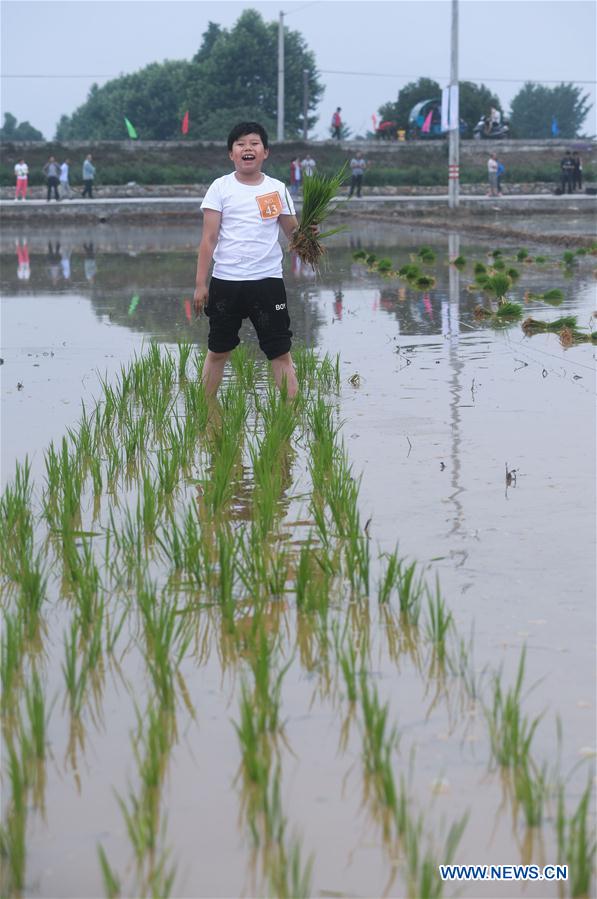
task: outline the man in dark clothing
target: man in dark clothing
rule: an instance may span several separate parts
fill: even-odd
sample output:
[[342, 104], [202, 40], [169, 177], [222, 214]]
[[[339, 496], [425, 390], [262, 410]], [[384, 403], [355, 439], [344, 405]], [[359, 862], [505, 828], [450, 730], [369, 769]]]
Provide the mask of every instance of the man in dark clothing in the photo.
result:
[[574, 170], [575, 166], [573, 156], [569, 150], [565, 157], [563, 157], [560, 164], [561, 174], [561, 183], [562, 193], [572, 193], [573, 187]]
[[580, 156], [578, 152], [574, 152], [573, 155], [574, 166], [573, 179], [573, 188], [575, 191], [578, 186], [578, 190], [582, 190], [582, 162]]
[[50, 201], [52, 192], [54, 192], [55, 200], [59, 201], [59, 196], [58, 189], [60, 173], [60, 167], [53, 156], [51, 156], [43, 168], [43, 171], [47, 179], [47, 201]]

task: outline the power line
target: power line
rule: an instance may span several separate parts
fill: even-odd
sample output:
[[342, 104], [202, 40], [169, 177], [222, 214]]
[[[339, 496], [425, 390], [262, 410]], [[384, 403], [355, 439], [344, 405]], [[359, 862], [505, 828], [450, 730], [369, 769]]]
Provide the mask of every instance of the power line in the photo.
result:
[[[526, 77], [524, 78], [504, 78], [489, 76], [470, 76], [467, 78], [463, 77], [459, 80], [466, 81], [487, 81], [519, 83], [527, 81], [545, 84], [551, 83], [558, 84], [564, 83], [587, 84], [597, 84], [597, 80], [567, 79], [565, 83], [562, 79], [542, 79]], [[420, 77], [411, 73], [409, 74], [384, 73], [380, 72], [362, 72], [343, 70], [333, 70], [317, 69], [320, 74], [332, 74], [395, 78], [393, 79]], [[445, 75], [431, 75], [426, 77], [448, 80]]]

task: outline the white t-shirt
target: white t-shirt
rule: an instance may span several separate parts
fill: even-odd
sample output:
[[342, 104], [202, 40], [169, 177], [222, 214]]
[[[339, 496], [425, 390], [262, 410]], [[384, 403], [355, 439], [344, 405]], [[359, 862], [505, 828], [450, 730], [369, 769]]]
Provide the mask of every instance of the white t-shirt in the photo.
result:
[[282, 278], [282, 249], [279, 242], [279, 231], [278, 218], [280, 214], [295, 215], [295, 209], [284, 183], [264, 174], [261, 184], [245, 184], [237, 180], [234, 172], [215, 180], [208, 189], [200, 209], [211, 209], [222, 213], [218, 243], [215, 249], [213, 276], [225, 280], [259, 280], [270, 277]]
[[26, 163], [17, 163], [14, 167], [14, 171], [17, 179], [27, 178], [28, 174], [28, 167]]
[[60, 167], [60, 182], [68, 182], [69, 178], [69, 167], [67, 163], [63, 162]]
[[316, 166], [316, 161], [311, 157], [309, 156], [302, 160], [301, 166], [303, 171], [305, 175], [310, 176], [312, 175]]

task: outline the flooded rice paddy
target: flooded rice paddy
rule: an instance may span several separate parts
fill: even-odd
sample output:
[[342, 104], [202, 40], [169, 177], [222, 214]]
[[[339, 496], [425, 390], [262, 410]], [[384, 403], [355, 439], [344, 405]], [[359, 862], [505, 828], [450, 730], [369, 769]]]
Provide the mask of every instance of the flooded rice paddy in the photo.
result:
[[[595, 652], [595, 413], [594, 348], [565, 334], [524, 331], [520, 322], [576, 316], [579, 332], [589, 332], [595, 307], [594, 255], [577, 256], [566, 266], [561, 250], [526, 245], [531, 261], [516, 259], [520, 245], [489, 245], [395, 226], [356, 225], [335, 239], [320, 277], [288, 258], [286, 278], [302, 392], [297, 405], [277, 398], [249, 328], [216, 404], [208, 403], [197, 381], [207, 326], [190, 311], [197, 239], [186, 230], [87, 229], [4, 234], [2, 248], [2, 564], [3, 894], [38, 896], [467, 896], [471, 897], [591, 895], [594, 864]], [[567, 881], [440, 883], [437, 864], [569, 864]], [[477, 307], [498, 308], [475, 282], [474, 263], [493, 269], [519, 271], [506, 296], [524, 307], [519, 319], [482, 318]], [[429, 280], [425, 287], [375, 269], [384, 258], [394, 271], [414, 263]], [[550, 289], [562, 294], [549, 302], [536, 298]]]

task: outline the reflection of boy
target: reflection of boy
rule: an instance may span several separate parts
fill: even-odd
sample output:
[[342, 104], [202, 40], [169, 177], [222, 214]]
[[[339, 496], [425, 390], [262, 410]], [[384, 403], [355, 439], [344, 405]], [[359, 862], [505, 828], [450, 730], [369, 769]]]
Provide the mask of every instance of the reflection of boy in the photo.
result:
[[17, 239], [16, 244], [16, 249], [18, 266], [17, 271], [17, 278], [20, 280], [30, 280], [30, 263], [28, 245], [26, 240], [24, 240], [22, 245]]
[[[204, 215], [202, 239], [199, 247], [194, 301], [196, 314], [204, 307], [210, 323], [207, 354], [202, 375], [207, 392], [215, 393], [222, 379], [224, 367], [232, 351], [240, 343], [238, 335], [243, 319], [249, 317], [256, 331], [261, 349], [272, 363], [272, 372], [279, 388], [284, 384], [290, 397], [297, 393], [297, 381], [290, 353], [292, 335], [282, 272], [282, 249], [279, 243], [279, 227], [288, 238], [298, 225], [293, 204], [282, 182], [263, 173], [261, 168], [269, 153], [267, 132], [258, 122], [243, 122], [235, 126], [228, 136], [228, 149], [235, 171], [214, 181], [207, 192], [201, 206]], [[208, 273], [213, 258], [215, 264], [208, 289]]]

